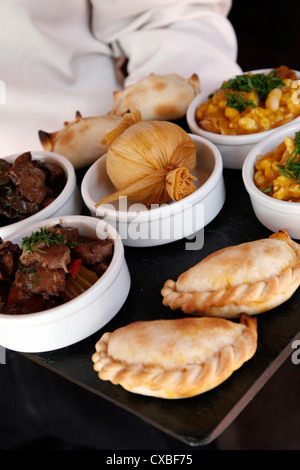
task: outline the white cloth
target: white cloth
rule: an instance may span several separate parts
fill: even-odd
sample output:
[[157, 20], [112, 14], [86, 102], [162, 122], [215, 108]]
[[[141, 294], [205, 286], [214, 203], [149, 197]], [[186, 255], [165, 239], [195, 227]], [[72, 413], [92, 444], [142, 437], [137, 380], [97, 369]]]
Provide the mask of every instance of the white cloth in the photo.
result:
[[38, 134], [39, 129], [50, 132], [60, 129], [65, 121], [73, 120], [78, 109], [84, 117], [108, 113], [113, 104], [113, 92], [122, 87], [115, 75], [114, 59], [124, 55], [128, 58], [128, 76], [124, 85], [132, 83], [152, 73], [177, 73], [186, 78], [195, 73], [199, 74], [202, 89], [209, 84], [240, 72], [240, 68], [236, 65], [237, 49], [236, 38], [232, 27], [226, 17], [231, 7], [230, 0], [31, 0], [0, 0], [0, 79], [5, 85], [6, 93], [3, 105], [3, 88], [0, 98], [0, 156], [32, 150], [41, 150]]

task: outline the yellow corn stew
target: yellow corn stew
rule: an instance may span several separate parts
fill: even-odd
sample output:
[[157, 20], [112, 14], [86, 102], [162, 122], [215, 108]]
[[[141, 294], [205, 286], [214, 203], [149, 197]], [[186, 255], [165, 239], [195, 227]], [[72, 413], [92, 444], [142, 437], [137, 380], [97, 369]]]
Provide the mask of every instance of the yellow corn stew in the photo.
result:
[[293, 178], [293, 171], [290, 170], [289, 162], [292, 161], [294, 165], [296, 162], [300, 162], [300, 155], [295, 152], [295, 140], [287, 136], [284, 141], [276, 147], [274, 151], [268, 153], [264, 156], [260, 156], [258, 161], [255, 165], [254, 170], [254, 182], [259, 189], [270, 196], [277, 199], [290, 202], [300, 202], [300, 185], [296, 173]]
[[[201, 103], [196, 110], [195, 117], [197, 124], [204, 130], [215, 133], [225, 135], [243, 135], [261, 132], [278, 127], [292, 120], [300, 115], [300, 100], [295, 98], [300, 91], [300, 80], [295, 80], [290, 78], [286, 78], [282, 80], [284, 84], [281, 88], [275, 88], [270, 91], [266, 99], [263, 102], [256, 91], [245, 92], [241, 91], [235, 92], [231, 89], [221, 89], [214, 93], [205, 103]], [[237, 95], [246, 103], [250, 102], [251, 104], [241, 111], [229, 105], [228, 95], [232, 96]]]

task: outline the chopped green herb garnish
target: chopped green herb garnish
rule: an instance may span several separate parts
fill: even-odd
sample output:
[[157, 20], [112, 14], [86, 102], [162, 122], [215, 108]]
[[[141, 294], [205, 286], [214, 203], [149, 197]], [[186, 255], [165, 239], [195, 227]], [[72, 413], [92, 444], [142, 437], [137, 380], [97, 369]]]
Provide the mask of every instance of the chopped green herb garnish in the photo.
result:
[[26, 273], [27, 272], [27, 268], [25, 267], [21, 264], [19, 264], [18, 269], [20, 271]]
[[44, 242], [47, 247], [55, 245], [57, 246], [63, 244], [64, 244], [70, 247], [74, 245], [74, 242], [65, 239], [63, 236], [56, 232], [47, 228], [41, 228], [40, 231], [33, 232], [31, 235], [22, 239], [22, 244], [26, 253], [32, 253], [33, 250], [38, 251], [45, 253], [45, 252], [39, 249], [35, 246], [37, 243]]
[[279, 169], [280, 174], [288, 178], [297, 179], [297, 182], [299, 185], [300, 181], [300, 159], [296, 160], [297, 156], [300, 156], [300, 131], [299, 131], [295, 133], [295, 147], [293, 151], [289, 156], [286, 161], [285, 165], [277, 165]]
[[272, 191], [273, 187], [274, 186], [270, 186], [266, 188], [262, 191], [265, 193], [269, 193], [268, 192]]
[[244, 98], [241, 94], [237, 93], [231, 94], [225, 93], [225, 94], [227, 98], [227, 106], [237, 109], [240, 112], [247, 108], [249, 106], [256, 107], [256, 105], [250, 100], [245, 100]]
[[221, 89], [231, 89], [235, 91], [242, 91], [248, 93], [252, 90], [253, 90], [253, 83], [252, 83], [250, 75], [246, 74], [242, 75], [238, 75], [234, 78], [230, 79], [221, 86]]
[[276, 76], [274, 69], [267, 74], [262, 73], [258, 73], [251, 75], [246, 74], [238, 75], [234, 78], [229, 80], [221, 86], [221, 89], [231, 89], [235, 91], [243, 91], [248, 93], [253, 91], [257, 92], [261, 100], [266, 100], [267, 97], [270, 91], [275, 88], [280, 88], [284, 86], [284, 83], [280, 76]]
[[37, 284], [38, 280], [38, 274], [36, 270], [35, 269], [31, 269], [27, 272], [30, 274], [35, 274], [35, 279], [33, 285], [32, 285], [33, 287]]

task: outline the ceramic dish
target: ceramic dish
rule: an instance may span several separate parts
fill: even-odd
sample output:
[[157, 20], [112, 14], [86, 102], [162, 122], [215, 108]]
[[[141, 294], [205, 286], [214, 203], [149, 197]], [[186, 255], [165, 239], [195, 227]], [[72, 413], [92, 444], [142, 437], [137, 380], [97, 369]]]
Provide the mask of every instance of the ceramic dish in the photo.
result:
[[[219, 150], [222, 156], [224, 168], [233, 169], [241, 169], [244, 161], [249, 152], [256, 144], [277, 130], [273, 129], [257, 133], [246, 135], [223, 135], [210, 132], [204, 130], [199, 127], [195, 119], [195, 113], [200, 103], [206, 102], [209, 95], [219, 90], [223, 82], [223, 81], [205, 90], [196, 97], [194, 99], [188, 108], [186, 117], [189, 128], [194, 134], [199, 135], [209, 140], [215, 144]], [[262, 69], [251, 71], [251, 73], [265, 73], [270, 71], [272, 69]], [[298, 77], [300, 76], [300, 72], [295, 71]], [[297, 117], [295, 120], [299, 121], [300, 117]], [[282, 125], [286, 127], [290, 123]]]
[[[3, 238], [12, 233], [30, 224], [53, 217], [64, 215], [80, 214], [82, 207], [82, 199], [79, 189], [76, 184], [76, 176], [75, 171], [71, 163], [64, 157], [56, 153], [41, 151], [33, 151], [31, 153], [33, 160], [39, 160], [45, 162], [54, 163], [63, 168], [66, 176], [66, 183], [64, 189], [56, 199], [46, 207], [33, 215], [15, 223], [0, 227], [0, 237]], [[14, 154], [9, 156], [1, 158], [11, 163], [21, 154]]]
[[113, 227], [98, 219], [87, 216], [77, 216], [76, 215], [50, 219], [32, 224], [5, 239], [21, 245], [22, 238], [43, 227], [59, 223], [63, 226], [70, 226], [77, 227], [81, 235], [102, 238], [110, 238], [114, 240], [114, 254], [108, 268], [95, 284], [79, 296], [62, 305], [48, 310], [35, 313], [20, 315], [14, 315], [0, 314], [0, 345], [9, 349], [25, 352], [40, 352], [57, 349], [68, 346], [84, 339], [97, 331], [116, 315], [128, 296], [130, 285], [130, 276], [124, 256], [124, 249], [121, 239]]
[[125, 245], [139, 247], [161, 245], [183, 238], [193, 236], [215, 218], [221, 209], [225, 199], [225, 190], [222, 170], [223, 168], [221, 155], [215, 145], [202, 137], [191, 135], [192, 139], [197, 146], [197, 166], [193, 172], [197, 179], [195, 183], [197, 189], [184, 199], [148, 209], [140, 205], [134, 204], [129, 204], [126, 198], [113, 204], [104, 204], [95, 209], [95, 204], [102, 198], [112, 193], [114, 188], [106, 172], [106, 155], [97, 160], [88, 170], [82, 182], [81, 190], [83, 199], [92, 216], [96, 216], [105, 220], [117, 229]]
[[288, 202], [276, 199], [258, 189], [253, 180], [254, 170], [254, 165], [258, 160], [258, 155], [264, 155], [269, 152], [274, 150], [284, 140], [286, 136], [295, 137], [295, 132], [300, 131], [300, 122], [298, 121], [290, 124], [279, 129], [267, 138], [259, 143], [250, 151], [245, 160], [242, 171], [243, 182], [248, 193], [256, 216], [263, 225], [274, 232], [283, 229], [287, 230], [291, 238], [300, 239], [300, 203], [294, 202]]

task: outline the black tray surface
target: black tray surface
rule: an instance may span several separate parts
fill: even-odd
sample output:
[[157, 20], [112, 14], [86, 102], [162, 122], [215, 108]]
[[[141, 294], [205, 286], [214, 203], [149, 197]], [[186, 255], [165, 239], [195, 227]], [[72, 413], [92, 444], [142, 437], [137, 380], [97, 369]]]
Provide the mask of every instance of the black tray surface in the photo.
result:
[[209, 254], [223, 247], [267, 237], [271, 234], [255, 217], [248, 194], [244, 188], [241, 171], [223, 169], [226, 189], [226, 199], [223, 207], [215, 219], [202, 231], [203, 245], [200, 249], [186, 249], [187, 245], [192, 246], [193, 240], [186, 239], [158, 247], [140, 248], [125, 247], [125, 255], [132, 281], [130, 293], [123, 307], [113, 319], [102, 329], [88, 338], [69, 347], [45, 353], [23, 354], [28, 358], [42, 365], [134, 414], [145, 421], [176, 438], [192, 446], [208, 444], [218, 437], [243, 409], [277, 369], [293, 353], [292, 342], [300, 336], [300, 290], [296, 291], [292, 298], [279, 307], [257, 316], [258, 324], [258, 348], [253, 358], [247, 362], [226, 381], [218, 387], [201, 395], [189, 399], [167, 400], [133, 394], [108, 382], [101, 381], [94, 370], [91, 358], [95, 350], [95, 344], [105, 331], [113, 331], [119, 327], [138, 320], [149, 320], [161, 318], [169, 319], [185, 316], [181, 311], [173, 312], [162, 304], [161, 289], [167, 279], [175, 279], [184, 271], [194, 265]]

